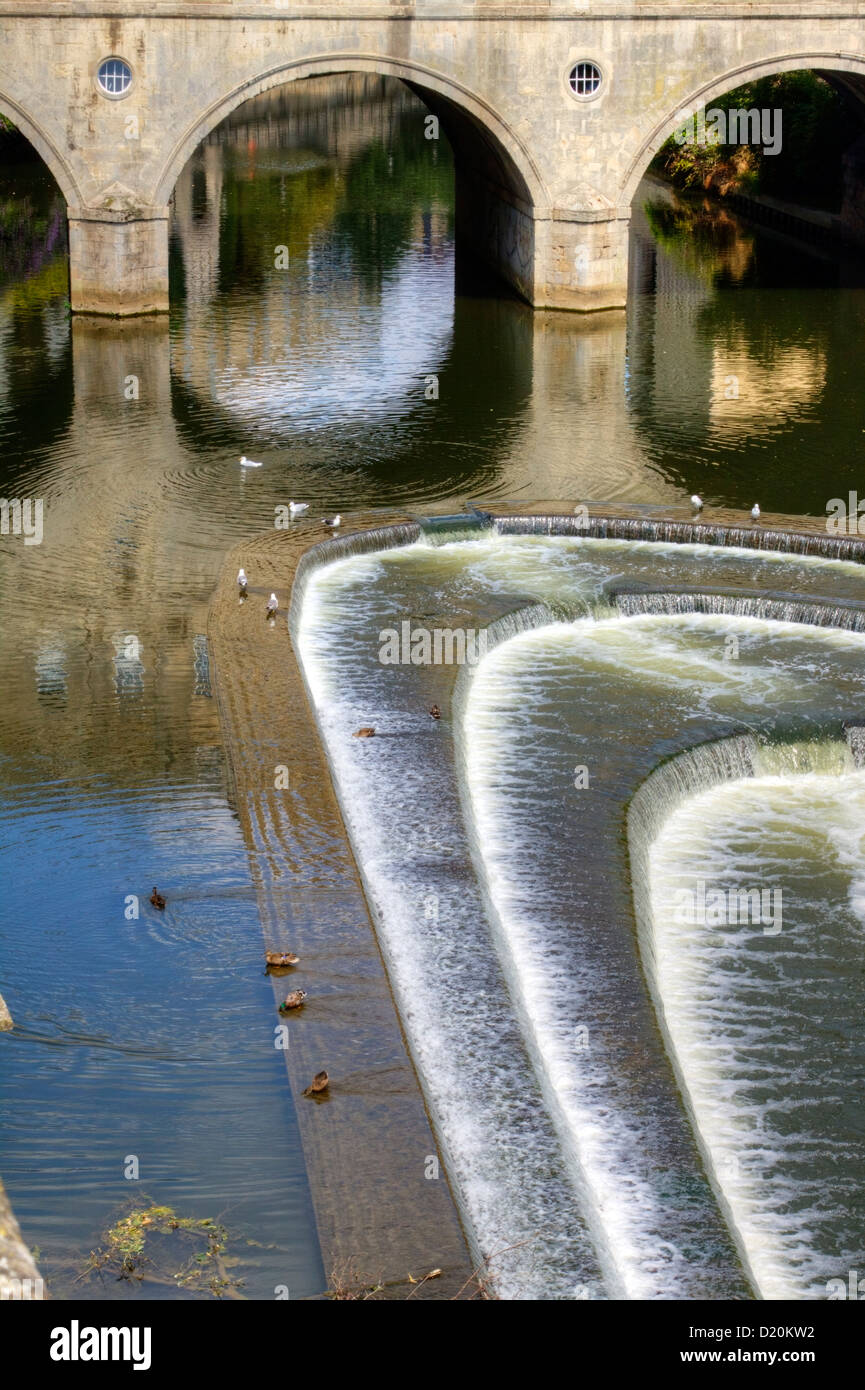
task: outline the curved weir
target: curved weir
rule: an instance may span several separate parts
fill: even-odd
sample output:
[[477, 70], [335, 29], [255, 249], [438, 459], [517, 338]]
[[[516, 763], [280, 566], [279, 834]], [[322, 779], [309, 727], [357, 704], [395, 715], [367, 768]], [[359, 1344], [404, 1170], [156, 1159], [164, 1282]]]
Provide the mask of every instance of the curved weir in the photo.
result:
[[713, 615], [744, 616], [768, 620], [855, 631], [865, 631], [865, 605], [838, 604], [828, 600], [805, 601], [793, 598], [757, 597], [753, 595], [687, 592], [659, 592], [627, 593], [619, 592], [613, 596], [617, 609], [624, 616], [635, 616], [640, 614], [675, 615], [694, 613]]
[[745, 549], [850, 561], [861, 563], [865, 558], [865, 541], [855, 538], [753, 525], [739, 526], [703, 521], [658, 520], [644, 517], [572, 516], [549, 514], [490, 518], [496, 534], [515, 536], [573, 536], [587, 538], [670, 544], [692, 544]]
[[[849, 741], [834, 739], [765, 745], [752, 736], [703, 745], [671, 759], [649, 777], [630, 803], [628, 829], [641, 956], [671, 1057], [711, 1176], [757, 1290], [766, 1298], [826, 1297], [828, 1282], [861, 1263], [861, 1145], [854, 1118], [861, 1091], [863, 1054], [859, 1039], [865, 994], [860, 963], [865, 910], [865, 856], [861, 844], [865, 807], [865, 777], [850, 748]], [[826, 987], [831, 983], [832, 1012], [826, 1017]]]
[[[501, 534], [470, 519], [468, 534], [411, 537], [383, 549], [351, 536], [311, 551], [292, 608], [292, 629], [404, 1023], [467, 1225], [482, 1256], [508, 1250], [493, 1266], [503, 1297], [744, 1297], [761, 1285], [682, 1097], [687, 1092], [670, 1061], [640, 965], [625, 830], [628, 804], [657, 766], [689, 747], [742, 737], [724, 779], [751, 772], [749, 735], [813, 740], [861, 718], [865, 572], [849, 560], [693, 542]], [[415, 661], [399, 630], [463, 628], [483, 636], [480, 660], [457, 666]], [[375, 725], [374, 739], [352, 739], [360, 725]]]

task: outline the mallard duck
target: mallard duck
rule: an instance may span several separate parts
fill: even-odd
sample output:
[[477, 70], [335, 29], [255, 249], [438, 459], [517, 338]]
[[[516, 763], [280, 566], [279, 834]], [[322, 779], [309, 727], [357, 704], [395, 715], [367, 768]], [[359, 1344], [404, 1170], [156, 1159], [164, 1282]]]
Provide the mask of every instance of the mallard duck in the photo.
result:
[[352, 736], [356, 738], [370, 738], [375, 736], [375, 728], [370, 726], [365, 726], [356, 731]]
[[158, 892], [156, 886], [154, 886], [150, 898], [150, 902], [153, 907], [160, 910], [164, 910], [166, 906], [166, 898]]
[[300, 959], [297, 955], [290, 952], [272, 952], [266, 952], [266, 964], [268, 968], [278, 968], [294, 966], [298, 964]]
[[433, 704], [429, 709], [429, 713], [432, 719], [437, 720], [441, 719], [441, 712], [439, 707], [437, 704]]
[[314, 1078], [310, 1086], [305, 1089], [303, 1093], [304, 1096], [310, 1096], [320, 1094], [327, 1090], [329, 1082], [328, 1074], [326, 1070], [321, 1070]]
[[298, 989], [289, 994], [279, 1006], [279, 1013], [284, 1014], [299, 1008], [302, 1006], [307, 996], [306, 991]]

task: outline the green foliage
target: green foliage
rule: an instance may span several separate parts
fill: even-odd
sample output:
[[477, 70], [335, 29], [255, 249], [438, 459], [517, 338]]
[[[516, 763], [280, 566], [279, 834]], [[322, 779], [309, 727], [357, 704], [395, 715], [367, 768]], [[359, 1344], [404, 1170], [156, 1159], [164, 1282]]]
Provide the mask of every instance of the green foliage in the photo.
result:
[[847, 100], [824, 80], [808, 70], [769, 76], [741, 87], [712, 102], [709, 110], [771, 109], [781, 111], [782, 141], [779, 153], [765, 155], [761, 145], [717, 145], [688, 142], [680, 146], [672, 136], [661, 149], [651, 167], [681, 187], [728, 186], [743, 193], [751, 191], [810, 206], [834, 210], [839, 208], [842, 194], [842, 155], [862, 129]]
[[[229, 1277], [228, 1266], [234, 1262], [226, 1254], [229, 1237], [227, 1229], [210, 1218], [179, 1217], [171, 1206], [155, 1205], [134, 1208], [121, 1217], [104, 1233], [101, 1245], [90, 1253], [78, 1281], [108, 1274], [119, 1280], [168, 1284], [192, 1292], [237, 1297], [241, 1281]], [[167, 1257], [168, 1269], [162, 1266]]]

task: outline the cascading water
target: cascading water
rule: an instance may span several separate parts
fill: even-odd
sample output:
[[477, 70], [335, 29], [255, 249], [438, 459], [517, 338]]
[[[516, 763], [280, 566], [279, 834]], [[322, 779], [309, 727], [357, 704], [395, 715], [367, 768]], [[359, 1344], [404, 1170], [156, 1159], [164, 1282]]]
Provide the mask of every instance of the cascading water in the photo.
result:
[[616, 606], [623, 616], [642, 614], [668, 615], [692, 613], [755, 617], [773, 621], [806, 624], [810, 626], [840, 628], [852, 631], [865, 631], [865, 606], [833, 603], [827, 600], [806, 602], [796, 599], [710, 593], [684, 592], [676, 593], [644, 592], [640, 593], [619, 593], [615, 595]]
[[838, 738], [764, 745], [750, 738], [705, 745], [671, 760], [648, 778], [631, 803], [628, 826], [642, 957], [670, 1051], [710, 1173], [756, 1288], [767, 1298], [826, 1297], [828, 1282], [861, 1263], [861, 1129], [855, 1119], [863, 1060], [858, 1026], [865, 998], [859, 965], [865, 909], [862, 827], [865, 822], [865, 773], [856, 769], [848, 744]]
[[749, 526], [738, 527], [706, 522], [657, 520], [648, 518], [588, 516], [532, 515], [493, 518], [493, 528], [497, 534], [515, 536], [574, 536], [600, 539], [642, 541], [665, 544], [691, 544], [739, 548], [859, 562], [865, 560], [865, 541], [854, 538]]
[[291, 596], [289, 615], [289, 627], [292, 634], [296, 630], [310, 578], [324, 565], [328, 565], [336, 560], [376, 554], [380, 552], [410, 545], [422, 535], [419, 523], [409, 522], [370, 529], [346, 536], [334, 536], [329, 540], [321, 542], [304, 552], [297, 566]]
[[[466, 528], [447, 517], [436, 535], [378, 550], [341, 541], [315, 548], [293, 607], [293, 629], [406, 1028], [470, 1232], [483, 1255], [509, 1245], [497, 1282], [502, 1296], [743, 1297], [759, 1280], [683, 1097], [688, 1090], [664, 1053], [639, 963], [624, 828], [628, 804], [660, 762], [667, 771], [670, 808], [707, 788], [706, 745], [718, 747], [711, 786], [752, 782], [779, 727], [798, 729], [807, 745], [857, 718], [865, 692], [861, 668], [865, 574], [851, 559], [750, 549], [737, 535], [711, 552], [704, 535], [688, 541], [501, 534], [501, 521], [486, 531], [472, 518]], [[403, 624], [470, 628], [484, 635], [485, 657], [456, 674], [452, 667], [381, 664], [378, 639]], [[594, 792], [575, 791], [574, 770], [589, 766]], [[359, 724], [377, 726], [372, 740], [350, 739]], [[444, 717], [433, 724], [425, 711], [435, 701]], [[681, 593], [698, 568], [697, 594]]]

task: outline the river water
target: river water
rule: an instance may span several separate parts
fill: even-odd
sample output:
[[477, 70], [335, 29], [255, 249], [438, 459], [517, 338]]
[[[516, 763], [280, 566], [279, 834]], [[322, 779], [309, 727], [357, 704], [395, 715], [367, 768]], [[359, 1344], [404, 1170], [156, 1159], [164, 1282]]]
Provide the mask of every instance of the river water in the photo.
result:
[[[272, 1044], [272, 993], [260, 970], [262, 944], [250, 867], [232, 804], [203, 638], [208, 601], [226, 549], [273, 524], [274, 506], [299, 497], [315, 515], [366, 506], [456, 510], [472, 499], [600, 499], [665, 504], [698, 490], [709, 503], [823, 514], [827, 500], [857, 487], [864, 430], [859, 366], [865, 298], [860, 267], [643, 185], [635, 201], [632, 295], [628, 314], [535, 315], [454, 250], [452, 167], [446, 144], [424, 139], [423, 109], [397, 83], [329, 78], [255, 100], [218, 130], [194, 157], [177, 186], [171, 244], [172, 312], [167, 322], [73, 323], [68, 313], [62, 204], [36, 158], [7, 157], [0, 184], [0, 494], [45, 499], [43, 543], [0, 537], [0, 873], [3, 885], [0, 986], [18, 1026], [2, 1040], [0, 1171], [54, 1296], [62, 1297], [125, 1202], [156, 1202], [226, 1223], [247, 1297], [311, 1296], [325, 1285], [297, 1129], [281, 1061]], [[593, 1166], [568, 1146], [578, 1104], [515, 1038], [513, 1085], [533, 1065], [543, 1078], [517, 1117], [555, 1175], [537, 1203], [579, 1201], [583, 1214], [563, 1240], [551, 1227], [540, 1279], [561, 1296], [601, 1296], [603, 1289], [677, 1296], [679, 1264], [654, 1273], [641, 1242], [680, 1238], [627, 1216], [601, 1231], [585, 1204]], [[713, 1202], [701, 1184], [673, 1093], [665, 1136], [682, 1188], [682, 1229], [695, 1231]], [[718, 1297], [739, 1286], [748, 1243], [712, 1226]], [[827, 1260], [811, 1252], [798, 1275], [781, 1272], [787, 1230], [758, 1236], [766, 1280], [823, 1276]], [[182, 1296], [169, 1287], [86, 1280], [73, 1289], [87, 1297]], [[555, 1034], [554, 1003], [539, 985], [548, 1017], [527, 994], [523, 1017]], [[527, 766], [510, 769], [527, 804], [544, 795]], [[778, 652], [777, 669], [803, 659], [800, 635]], [[465, 610], [492, 620], [500, 610], [477, 603], [473, 575]], [[488, 1008], [495, 1013], [500, 968], [490, 956]], [[171, 899], [163, 916], [146, 902], [155, 882]], [[548, 716], [576, 718], [578, 691]], [[622, 1135], [610, 1162], [625, 1163], [632, 1135]], [[750, 567], [748, 583], [784, 588]], [[237, 467], [241, 453], [264, 464], [250, 473]], [[555, 643], [543, 655], [552, 668], [565, 659]], [[626, 1263], [608, 1255], [617, 1228]], [[569, 561], [559, 561], [560, 580], [575, 587]], [[831, 709], [849, 714], [844, 686]], [[465, 1166], [467, 1186], [490, 1178]], [[733, 835], [719, 807], [717, 836]], [[458, 1149], [459, 1115], [446, 1134]], [[704, 736], [719, 731], [704, 709]]]

